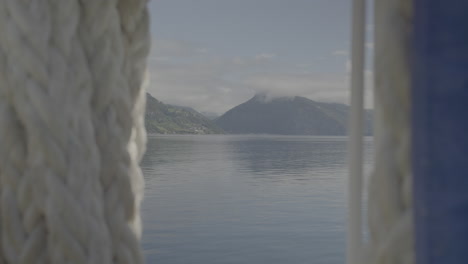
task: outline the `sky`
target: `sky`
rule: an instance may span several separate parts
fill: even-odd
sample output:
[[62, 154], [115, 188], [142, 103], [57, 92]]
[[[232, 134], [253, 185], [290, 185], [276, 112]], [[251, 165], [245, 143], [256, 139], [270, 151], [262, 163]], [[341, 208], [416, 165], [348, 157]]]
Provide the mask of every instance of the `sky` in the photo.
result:
[[[152, 0], [149, 5], [151, 17], [152, 48], [148, 62], [149, 75], [148, 92], [165, 103], [192, 107], [201, 112], [211, 112], [220, 114], [260, 93], [266, 93], [272, 97], [287, 96], [302, 96], [319, 101], [348, 103], [349, 61], [351, 0]], [[367, 23], [368, 35], [366, 46], [369, 56], [373, 48], [372, 35], [372, 23]], [[369, 64], [366, 74], [367, 86], [372, 86], [372, 72]], [[366, 107], [372, 107], [372, 95], [367, 92]]]

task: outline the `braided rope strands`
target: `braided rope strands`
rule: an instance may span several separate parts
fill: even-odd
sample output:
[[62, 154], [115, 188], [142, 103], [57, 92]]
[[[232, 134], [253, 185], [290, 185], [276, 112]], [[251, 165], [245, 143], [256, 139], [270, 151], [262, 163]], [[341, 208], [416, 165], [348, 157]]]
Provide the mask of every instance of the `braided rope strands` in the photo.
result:
[[376, 124], [375, 133], [375, 170], [370, 180], [369, 191], [369, 205], [368, 209], [370, 233], [369, 263], [388, 264], [409, 264], [414, 262], [411, 186], [410, 139], [410, 67], [409, 62], [412, 9], [412, 1], [402, 0], [395, 1], [389, 0], [376, 0], [375, 5], [375, 85], [375, 120]]
[[141, 231], [139, 208], [143, 192], [143, 179], [138, 164], [143, 154], [146, 136], [143, 123], [144, 95], [142, 84], [149, 47], [149, 23], [146, 0], [111, 0], [107, 1], [79, 0], [0, 0], [0, 260], [0, 264], [59, 263], [120, 263], [144, 263], [138, 243]]

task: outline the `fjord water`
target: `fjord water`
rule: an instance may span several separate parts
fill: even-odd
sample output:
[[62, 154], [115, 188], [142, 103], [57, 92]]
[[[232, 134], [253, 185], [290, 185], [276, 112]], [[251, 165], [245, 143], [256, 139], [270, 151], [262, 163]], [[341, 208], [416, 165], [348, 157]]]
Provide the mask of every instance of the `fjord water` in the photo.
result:
[[[142, 207], [143, 225], [143, 245], [147, 263], [172, 264], [247, 264], [258, 263], [281, 264], [288, 263], [339, 264], [344, 263], [346, 216], [346, 137], [288, 136], [211, 136], [207, 135], [193, 136], [149, 136], [147, 152], [141, 164], [146, 182], [145, 197]], [[368, 171], [371, 163], [372, 141], [365, 140], [365, 170]]]

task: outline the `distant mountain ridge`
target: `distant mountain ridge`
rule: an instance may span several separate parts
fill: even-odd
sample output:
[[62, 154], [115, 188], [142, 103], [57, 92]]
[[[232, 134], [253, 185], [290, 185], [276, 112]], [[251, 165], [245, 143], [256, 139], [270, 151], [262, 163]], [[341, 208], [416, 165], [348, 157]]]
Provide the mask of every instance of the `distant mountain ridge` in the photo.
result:
[[214, 120], [220, 117], [220, 115], [213, 112], [209, 112], [205, 111], [206, 112], [201, 112], [201, 114], [211, 120]]
[[145, 125], [148, 133], [167, 134], [222, 134], [225, 132], [210, 120], [192, 108], [176, 106], [162, 103], [148, 93], [147, 92], [147, 97], [145, 117]]
[[[235, 134], [271, 134], [294, 135], [346, 135], [347, 131], [349, 111], [349, 106], [337, 103], [329, 103], [317, 102], [300, 96], [268, 99], [267, 95], [261, 94], [257, 94], [248, 101], [233, 108], [214, 121], [216, 124], [227, 132]], [[372, 111], [366, 109], [365, 118], [366, 120], [364, 130], [366, 135], [372, 135]]]

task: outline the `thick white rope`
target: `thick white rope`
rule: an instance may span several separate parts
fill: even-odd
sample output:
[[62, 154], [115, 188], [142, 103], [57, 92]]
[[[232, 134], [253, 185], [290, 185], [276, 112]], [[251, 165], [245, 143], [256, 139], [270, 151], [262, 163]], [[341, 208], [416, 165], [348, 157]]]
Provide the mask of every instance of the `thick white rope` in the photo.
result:
[[414, 263], [411, 188], [410, 131], [410, 40], [412, 24], [412, 1], [404, 0], [375, 0], [375, 60], [374, 64], [375, 72], [375, 133], [374, 137], [375, 147], [375, 165], [374, 172], [370, 179], [369, 190], [368, 221], [370, 230], [369, 257], [368, 263], [383, 264], [409, 264]]
[[350, 174], [348, 180], [348, 212], [347, 259], [348, 264], [362, 264], [362, 185], [363, 163], [362, 159], [363, 155], [363, 109], [364, 87], [365, 47], [365, 28], [366, 6], [365, 0], [354, 0], [353, 5], [352, 40], [351, 61], [352, 65], [351, 74], [351, 110], [350, 127], [349, 150], [348, 154], [349, 170]]
[[145, 136], [143, 124], [144, 94], [141, 83], [149, 47], [148, 17], [145, 0], [96, 1], [92, 0], [0, 0], [0, 146], [0, 263], [143, 263], [139, 245], [140, 229], [139, 206], [143, 189], [142, 177], [138, 164], [144, 150]]

